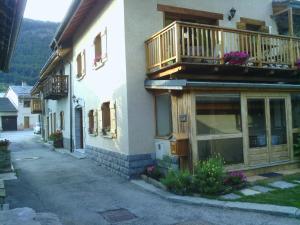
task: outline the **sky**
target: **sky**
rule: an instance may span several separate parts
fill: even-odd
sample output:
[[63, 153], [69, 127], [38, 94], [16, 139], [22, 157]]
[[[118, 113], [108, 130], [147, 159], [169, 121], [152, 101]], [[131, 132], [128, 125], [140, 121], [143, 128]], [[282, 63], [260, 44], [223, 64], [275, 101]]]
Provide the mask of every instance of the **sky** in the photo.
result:
[[27, 0], [27, 3], [24, 15], [25, 18], [30, 18], [30, 19], [46, 21], [61, 22], [66, 14], [67, 11], [72, 1], [73, 0]]

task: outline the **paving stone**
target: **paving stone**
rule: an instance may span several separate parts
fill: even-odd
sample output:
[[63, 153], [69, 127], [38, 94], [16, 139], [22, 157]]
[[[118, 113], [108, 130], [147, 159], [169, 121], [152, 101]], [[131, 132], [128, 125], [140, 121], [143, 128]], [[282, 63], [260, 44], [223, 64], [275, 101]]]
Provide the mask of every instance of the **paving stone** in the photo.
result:
[[13, 180], [17, 179], [16, 175], [14, 175], [16, 174], [11, 172], [9, 173], [4, 173], [0, 174], [0, 180]]
[[285, 189], [292, 188], [296, 186], [296, 184], [291, 183], [283, 181], [276, 181], [268, 184], [272, 187], [273, 187], [281, 189]]
[[241, 196], [233, 193], [231, 193], [221, 196], [222, 199], [231, 200], [233, 200], [241, 198]]
[[246, 188], [247, 189], [243, 189], [239, 191], [243, 194], [243, 195], [248, 196], [259, 194], [261, 193], [261, 192], [254, 190]]
[[271, 191], [275, 189], [267, 187], [266, 187], [258, 185], [252, 187], [250, 188], [256, 191], [258, 191], [262, 193], [266, 193]]

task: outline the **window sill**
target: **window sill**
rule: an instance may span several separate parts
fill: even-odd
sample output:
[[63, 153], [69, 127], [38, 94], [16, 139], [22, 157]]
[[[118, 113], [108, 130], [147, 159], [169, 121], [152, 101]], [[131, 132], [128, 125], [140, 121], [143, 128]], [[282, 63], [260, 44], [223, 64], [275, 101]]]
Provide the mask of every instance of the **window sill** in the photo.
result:
[[85, 72], [84, 74], [81, 74], [80, 78], [77, 74], [76, 77], [77, 81], [78, 81], [82, 80], [85, 76]]
[[97, 135], [97, 133], [90, 134], [89, 132], [89, 136], [94, 137], [98, 136]]
[[93, 68], [95, 70], [97, 70], [103, 66], [104, 66], [105, 62], [103, 61], [99, 61], [101, 62], [97, 62], [96, 65], [94, 63]]
[[104, 134], [106, 135], [102, 134], [101, 133], [101, 137], [108, 139], [113, 139], [114, 138], [113, 135], [109, 134]]

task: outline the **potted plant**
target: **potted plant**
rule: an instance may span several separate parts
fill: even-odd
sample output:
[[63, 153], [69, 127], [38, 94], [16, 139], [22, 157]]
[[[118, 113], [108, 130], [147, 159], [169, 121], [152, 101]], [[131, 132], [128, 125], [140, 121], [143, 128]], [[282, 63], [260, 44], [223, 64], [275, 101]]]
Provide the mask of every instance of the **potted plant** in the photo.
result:
[[226, 179], [225, 177], [224, 183], [226, 186], [230, 186], [231, 187], [235, 190], [237, 190], [241, 189], [245, 187], [247, 183], [247, 178], [245, 174], [241, 171], [233, 171], [228, 173]]
[[6, 139], [2, 140], [0, 140], [0, 150], [3, 151], [7, 151], [8, 149], [8, 147], [10, 143], [10, 141]]
[[61, 131], [59, 130], [55, 131], [57, 132], [52, 133], [49, 137], [50, 140], [53, 141], [53, 146], [56, 148], [63, 148], [63, 136]]
[[233, 52], [234, 51], [227, 53], [224, 54], [224, 62], [225, 64], [236, 65], [241, 65], [246, 64], [246, 63], [250, 57], [248, 53], [243, 51], [237, 51]]

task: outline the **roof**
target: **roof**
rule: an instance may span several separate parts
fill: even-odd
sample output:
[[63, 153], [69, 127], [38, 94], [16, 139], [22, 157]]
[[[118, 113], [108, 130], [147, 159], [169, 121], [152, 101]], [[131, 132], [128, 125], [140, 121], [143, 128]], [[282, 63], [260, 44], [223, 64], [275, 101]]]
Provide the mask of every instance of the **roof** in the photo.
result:
[[20, 97], [31, 97], [31, 91], [33, 87], [34, 86], [30, 86], [24, 85], [26, 86], [9, 86], [9, 88], [10, 88]]
[[293, 90], [300, 91], [300, 85], [298, 84], [271, 83], [250, 83], [228, 82], [210, 82], [196, 81], [192, 81], [181, 79], [183, 80], [145, 80], [144, 84], [146, 89], [157, 89], [178, 90], [182, 90], [190, 88], [203, 89], [214, 89], [218, 88], [225, 89], [232, 89], [232, 88], [249, 90], [252, 89], [277, 90]]
[[15, 46], [18, 37], [21, 24], [27, 0], [12, 0], [6, 1], [0, 0], [0, 28], [1, 26], [0, 35], [0, 70], [7, 72], [9, 65]]
[[17, 112], [17, 109], [15, 107], [8, 98], [4, 97], [2, 98], [1, 96], [0, 101], [0, 112]]

